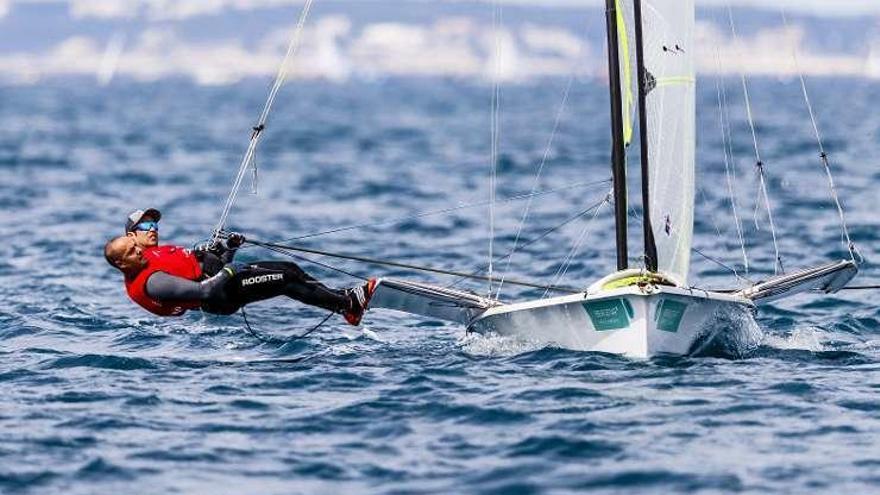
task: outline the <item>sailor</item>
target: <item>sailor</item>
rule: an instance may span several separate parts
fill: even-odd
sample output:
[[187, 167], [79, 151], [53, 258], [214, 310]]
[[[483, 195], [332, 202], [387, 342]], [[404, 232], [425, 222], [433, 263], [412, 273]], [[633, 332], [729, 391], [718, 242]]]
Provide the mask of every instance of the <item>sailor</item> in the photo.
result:
[[[137, 245], [144, 249], [159, 246], [159, 221], [161, 217], [161, 212], [154, 208], [135, 210], [128, 215], [125, 222], [125, 236], [133, 239]], [[201, 265], [203, 272], [209, 276], [216, 275], [226, 263], [232, 262], [237, 249], [243, 242], [244, 238], [238, 239], [235, 233], [224, 242], [220, 241], [216, 243], [208, 242], [197, 245], [193, 248], [193, 252]]]
[[114, 238], [107, 242], [104, 249], [105, 260], [124, 274], [126, 291], [133, 301], [152, 313], [162, 316], [180, 316], [188, 310], [199, 309], [208, 313], [230, 315], [247, 304], [283, 295], [301, 302], [342, 314], [349, 324], [359, 325], [376, 285], [375, 279], [351, 289], [336, 290], [327, 287], [306, 273], [295, 262], [263, 261], [245, 264], [232, 261], [236, 250], [246, 239], [241, 234], [231, 234], [225, 243], [209, 243], [193, 250], [171, 245], [158, 246], [158, 224], [161, 214], [155, 209], [134, 212], [129, 218], [125, 235]]
[[131, 237], [144, 249], [157, 246], [159, 241], [158, 228], [158, 223], [161, 218], [161, 214], [156, 208], [148, 208], [145, 210], [136, 210], [129, 214], [126, 219], [125, 230], [125, 235]]

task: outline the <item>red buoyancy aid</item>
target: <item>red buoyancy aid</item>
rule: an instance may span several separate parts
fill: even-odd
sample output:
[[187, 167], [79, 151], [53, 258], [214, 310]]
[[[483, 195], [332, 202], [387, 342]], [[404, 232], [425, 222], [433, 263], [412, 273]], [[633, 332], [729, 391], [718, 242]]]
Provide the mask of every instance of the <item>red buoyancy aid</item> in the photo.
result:
[[132, 300], [150, 312], [162, 316], [178, 316], [190, 309], [200, 308], [200, 301], [184, 301], [164, 302], [152, 298], [147, 294], [146, 287], [147, 281], [152, 274], [159, 271], [194, 281], [199, 281], [203, 275], [199, 262], [190, 250], [175, 246], [157, 246], [144, 249], [143, 256], [147, 262], [147, 266], [132, 279], [126, 278], [125, 283], [127, 293]]

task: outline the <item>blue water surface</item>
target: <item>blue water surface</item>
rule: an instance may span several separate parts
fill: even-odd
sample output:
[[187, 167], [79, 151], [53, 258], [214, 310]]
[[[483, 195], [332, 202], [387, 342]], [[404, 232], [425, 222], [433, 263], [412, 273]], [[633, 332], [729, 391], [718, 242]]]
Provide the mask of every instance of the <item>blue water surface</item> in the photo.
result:
[[[730, 340], [706, 356], [646, 361], [562, 350], [494, 337], [467, 335], [457, 326], [376, 310], [356, 329], [335, 317], [305, 339], [289, 340], [321, 321], [322, 311], [277, 299], [249, 307], [248, 319], [262, 341], [246, 330], [241, 316], [218, 317], [192, 312], [179, 319], [159, 319], [134, 306], [100, 252], [106, 239], [122, 232], [124, 217], [133, 208], [152, 206], [162, 209], [162, 241], [190, 245], [211, 233], [267, 90], [263, 81], [204, 88], [184, 82], [94, 84], [66, 81], [0, 89], [0, 245], [0, 493], [262, 493], [711, 493], [873, 493], [880, 489], [880, 316], [876, 290], [801, 296], [760, 309], [760, 332]], [[489, 209], [485, 204], [435, 216], [417, 213], [480, 202], [489, 198], [490, 87], [460, 82], [412, 79], [340, 84], [293, 82], [282, 90], [259, 151], [256, 196], [248, 176], [228, 225], [257, 240], [286, 239], [351, 225], [377, 224], [296, 241], [314, 248], [464, 271], [480, 269], [489, 259]], [[566, 106], [560, 110], [566, 79], [502, 87], [494, 256], [526, 243], [603, 199], [610, 188], [607, 87], [575, 80]], [[723, 264], [754, 280], [773, 273], [774, 250], [766, 209], [758, 202], [755, 161], [738, 80], [722, 81], [730, 100], [733, 186], [751, 270], [746, 271], [729, 198], [715, 80], [707, 80], [698, 88], [699, 170], [695, 247], [721, 264], [694, 254], [692, 282], [719, 289], [742, 284]], [[757, 130], [783, 262], [789, 270], [848, 255], [797, 81], [751, 81]], [[880, 120], [870, 104], [880, 99], [877, 81], [809, 81], [852, 236], [867, 261], [857, 283], [876, 283], [880, 250], [876, 191], [880, 188]], [[614, 228], [607, 204], [596, 215], [579, 218], [494, 266], [495, 276], [584, 286], [614, 269]], [[323, 258], [321, 262], [359, 276], [389, 275], [448, 285], [450, 278]], [[352, 276], [301, 260], [303, 266], [335, 287], [359, 283]], [[534, 199], [518, 241], [518, 227], [527, 201], [503, 201], [534, 188], [552, 192]], [[633, 181], [632, 263], [639, 263], [638, 183]], [[500, 296], [507, 301], [543, 296], [541, 292], [504, 284]], [[241, 252], [242, 260], [280, 257], [253, 248]], [[460, 285], [486, 295], [486, 283]]]

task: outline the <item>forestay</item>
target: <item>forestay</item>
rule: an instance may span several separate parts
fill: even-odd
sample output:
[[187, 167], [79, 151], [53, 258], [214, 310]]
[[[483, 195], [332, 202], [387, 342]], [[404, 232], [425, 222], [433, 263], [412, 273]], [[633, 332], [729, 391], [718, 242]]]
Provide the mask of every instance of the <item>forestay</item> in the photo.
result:
[[657, 250], [657, 269], [674, 277], [681, 284], [687, 283], [693, 232], [695, 166], [695, 94], [694, 33], [695, 17], [693, 0], [642, 0], [641, 11], [643, 44], [646, 123], [650, 219]]

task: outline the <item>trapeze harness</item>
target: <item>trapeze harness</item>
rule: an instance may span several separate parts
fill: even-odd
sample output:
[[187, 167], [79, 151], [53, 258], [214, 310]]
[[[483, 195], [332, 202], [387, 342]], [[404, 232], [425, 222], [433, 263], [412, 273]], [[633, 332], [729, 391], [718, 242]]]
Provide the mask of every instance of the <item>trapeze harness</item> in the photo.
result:
[[199, 261], [191, 251], [177, 246], [166, 245], [147, 248], [143, 252], [143, 256], [147, 261], [147, 266], [132, 279], [126, 278], [125, 283], [127, 293], [132, 300], [151, 313], [162, 316], [180, 316], [188, 310], [200, 308], [201, 304], [199, 300], [160, 301], [149, 296], [146, 290], [147, 281], [155, 272], [163, 272], [178, 277], [193, 281], [198, 281], [202, 279], [203, 273]]

